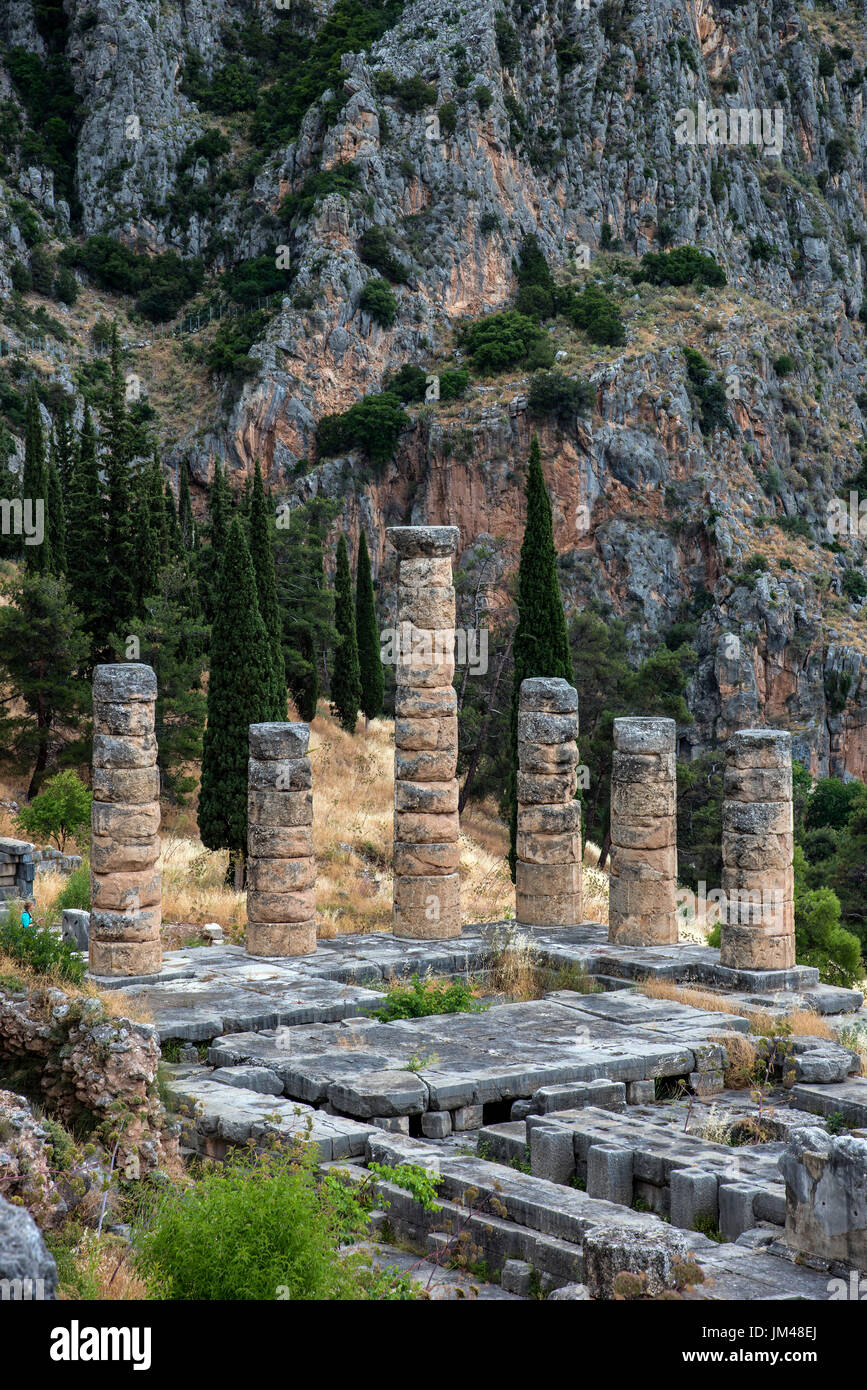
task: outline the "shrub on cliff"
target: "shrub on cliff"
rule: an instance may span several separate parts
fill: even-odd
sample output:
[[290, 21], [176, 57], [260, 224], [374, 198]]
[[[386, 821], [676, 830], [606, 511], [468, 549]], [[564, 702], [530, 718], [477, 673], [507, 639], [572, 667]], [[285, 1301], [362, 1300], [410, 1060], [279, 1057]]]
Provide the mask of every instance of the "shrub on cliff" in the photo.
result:
[[667, 285], [680, 286], [694, 283], [700, 290], [708, 286], [721, 287], [727, 283], [725, 272], [711, 255], [689, 246], [683, 246], [669, 252], [649, 253], [644, 255], [634, 277], [638, 281], [644, 281], [654, 285]]
[[317, 457], [329, 457], [355, 447], [362, 448], [374, 465], [381, 466], [391, 458], [394, 453], [399, 433], [410, 422], [397, 395], [385, 391], [380, 394], [367, 396], [343, 413], [323, 416], [317, 425]]
[[380, 278], [374, 278], [366, 283], [361, 292], [359, 300], [359, 307], [381, 326], [387, 329], [393, 325], [397, 317], [398, 308], [397, 301], [388, 283]]
[[24, 927], [8, 913], [0, 919], [0, 951], [38, 974], [79, 984], [83, 980], [87, 964], [52, 931], [45, 927]]
[[538, 367], [550, 367], [553, 361], [554, 351], [545, 333], [532, 318], [514, 310], [508, 310], [489, 315], [459, 330], [458, 339], [460, 346], [470, 356], [473, 368], [481, 374], [494, 374], [518, 365], [531, 369]]

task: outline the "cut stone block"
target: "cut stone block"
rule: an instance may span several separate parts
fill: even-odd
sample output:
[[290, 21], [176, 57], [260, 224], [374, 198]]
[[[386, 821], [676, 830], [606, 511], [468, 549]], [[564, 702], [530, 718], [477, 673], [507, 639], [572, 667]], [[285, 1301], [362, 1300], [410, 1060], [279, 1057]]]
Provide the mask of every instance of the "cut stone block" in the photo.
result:
[[587, 1195], [631, 1207], [633, 1199], [633, 1149], [598, 1144], [590, 1145], [587, 1154]]
[[316, 924], [315, 919], [302, 922], [272, 923], [248, 922], [246, 932], [246, 950], [249, 955], [272, 957], [304, 955], [315, 951], [317, 943]]

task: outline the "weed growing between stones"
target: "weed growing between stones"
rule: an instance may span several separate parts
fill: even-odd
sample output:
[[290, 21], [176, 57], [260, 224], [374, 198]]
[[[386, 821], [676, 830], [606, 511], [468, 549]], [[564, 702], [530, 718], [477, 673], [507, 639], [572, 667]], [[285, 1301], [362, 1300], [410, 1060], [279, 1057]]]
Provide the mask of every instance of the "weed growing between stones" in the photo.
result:
[[380, 1009], [373, 1012], [372, 1017], [384, 1021], [424, 1017], [433, 1015], [483, 1011], [485, 1007], [474, 999], [469, 984], [459, 979], [448, 983], [429, 979], [422, 980], [418, 975], [413, 975], [409, 985], [397, 984], [390, 987], [385, 1005]]

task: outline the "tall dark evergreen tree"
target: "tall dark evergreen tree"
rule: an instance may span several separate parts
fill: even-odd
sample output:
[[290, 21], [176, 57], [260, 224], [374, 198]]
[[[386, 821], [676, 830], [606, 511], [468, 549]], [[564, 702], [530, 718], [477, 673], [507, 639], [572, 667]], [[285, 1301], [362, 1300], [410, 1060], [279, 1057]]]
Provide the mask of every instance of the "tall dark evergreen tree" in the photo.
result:
[[147, 493], [150, 528], [154, 539], [158, 556], [158, 568], [164, 567], [169, 561], [168, 536], [168, 518], [163, 493], [162, 472], [158, 455], [154, 452], [147, 474]]
[[338, 640], [333, 623], [333, 595], [327, 583], [324, 568], [324, 539], [339, 506], [334, 500], [315, 497], [291, 509], [282, 509], [277, 525], [275, 551], [278, 594], [284, 634], [284, 656], [288, 688], [300, 719], [308, 722], [315, 718], [320, 688], [320, 670], [324, 651]]
[[517, 603], [518, 621], [513, 647], [514, 669], [511, 714], [511, 767], [506, 793], [510, 824], [510, 865], [513, 877], [516, 857], [518, 741], [518, 710], [521, 681], [533, 677], [558, 677], [574, 683], [573, 669], [564, 609], [557, 574], [551, 505], [542, 468], [538, 435], [532, 437], [526, 486], [527, 513], [519, 565]]
[[365, 729], [369, 720], [382, 713], [384, 694], [384, 673], [380, 653], [380, 635], [377, 620], [369, 554], [365, 533], [362, 527], [360, 534], [357, 567], [355, 613], [361, 696], [360, 707], [365, 717]]
[[183, 539], [180, 528], [176, 503], [172, 486], [170, 481], [166, 479], [164, 498], [165, 521], [167, 546], [169, 557], [180, 560], [184, 555]]
[[108, 630], [107, 624], [109, 571], [103, 491], [99, 473], [96, 436], [89, 408], [86, 403], [68, 498], [66, 539], [67, 553], [67, 571], [71, 598], [84, 616], [84, 625], [91, 642], [90, 665], [95, 664], [104, 653]]
[[199, 549], [198, 556], [200, 592], [206, 620], [210, 623], [214, 621], [217, 598], [217, 584], [227, 532], [231, 516], [231, 495], [223, 470], [217, 460], [208, 495], [208, 517], [206, 530], [209, 546]]
[[31, 523], [35, 526], [40, 506], [43, 514], [43, 538], [41, 544], [23, 545], [23, 555], [26, 568], [32, 573], [50, 573], [52, 568], [50, 539], [51, 533], [49, 517], [48, 476], [45, 455], [45, 441], [38, 398], [35, 383], [31, 383], [26, 404], [25, 437], [25, 452], [22, 482], [22, 496], [25, 508], [30, 507]]
[[152, 466], [148, 464], [140, 467], [135, 477], [133, 493], [136, 562], [135, 579], [136, 614], [140, 616], [144, 611], [146, 600], [157, 592], [162, 558], [160, 552], [160, 530], [155, 526], [151, 508], [151, 490]]
[[130, 470], [129, 430], [125, 397], [126, 387], [122, 369], [119, 339], [116, 322], [112, 329], [110, 364], [111, 376], [105, 434], [106, 448], [104, 463], [106, 478], [106, 528], [109, 580], [107, 593], [109, 632], [125, 632], [133, 616], [136, 604], [136, 552], [135, 521]]
[[259, 607], [267, 636], [272, 670], [271, 679], [271, 713], [266, 717], [276, 721], [285, 721], [287, 709], [287, 691], [283, 647], [282, 621], [277, 596], [274, 557], [271, 535], [273, 524], [273, 515], [267, 507], [260, 466], [256, 460], [250, 503], [249, 528], [251, 556], [255, 574]]
[[69, 403], [65, 399], [60, 401], [54, 416], [51, 455], [56, 467], [64, 501], [70, 488], [75, 458], [74, 437]]
[[217, 609], [211, 637], [206, 727], [203, 742], [198, 821], [202, 841], [210, 849], [229, 848], [234, 861], [236, 888], [243, 888], [247, 835], [247, 781], [249, 724], [269, 719], [269, 682], [271, 670], [266, 633], [258, 607], [255, 574], [241, 522], [235, 518], [227, 535], [219, 579]]
[[50, 569], [51, 573], [60, 576], [65, 574], [67, 564], [66, 545], [66, 524], [63, 494], [60, 480], [53, 456], [47, 463], [47, 497], [45, 522], [48, 541]]
[[189, 467], [185, 459], [179, 465], [179, 493], [178, 512], [180, 529], [186, 551], [190, 554], [197, 548], [198, 542], [197, 530], [193, 513], [189, 480]]
[[338, 635], [331, 680], [331, 710], [345, 730], [354, 734], [361, 698], [361, 687], [352, 584], [345, 536], [341, 534], [337, 545], [335, 580], [335, 625]]

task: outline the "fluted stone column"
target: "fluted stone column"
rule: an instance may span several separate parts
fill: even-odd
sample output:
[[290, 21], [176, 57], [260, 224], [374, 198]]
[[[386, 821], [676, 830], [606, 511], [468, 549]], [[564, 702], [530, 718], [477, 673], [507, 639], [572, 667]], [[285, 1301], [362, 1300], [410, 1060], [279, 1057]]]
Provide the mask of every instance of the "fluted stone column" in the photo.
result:
[[89, 956], [91, 973], [101, 976], [127, 976], [157, 973], [161, 967], [161, 904], [159, 776], [154, 721], [157, 682], [153, 668], [136, 662], [96, 666], [93, 676], [93, 789], [91, 857], [91, 910]]
[[249, 725], [248, 822], [247, 953], [257, 956], [287, 956], [311, 953], [317, 949], [315, 906], [315, 865], [312, 836], [313, 808], [311, 763], [308, 757], [309, 727], [304, 723], [275, 722]]
[[721, 964], [735, 969], [763, 970], [790, 969], [795, 963], [793, 888], [793, 829], [791, 737], [786, 730], [752, 729], [736, 732], [727, 744], [722, 815], [722, 886], [725, 896], [721, 929]]
[[678, 940], [676, 908], [677, 891], [675, 721], [667, 718], [615, 718], [612, 774], [609, 921], [609, 940], [630, 945], [672, 944]]
[[399, 640], [395, 713], [394, 870], [394, 935], [413, 938], [446, 938], [460, 935], [458, 783], [456, 777], [458, 739], [456, 694], [453, 686], [454, 664], [455, 593], [452, 581], [452, 558], [460, 538], [457, 527], [388, 527], [386, 534], [399, 556], [397, 619]]
[[524, 925], [559, 926], [579, 924], [582, 919], [582, 862], [580, 806], [574, 798], [577, 787], [578, 692], [561, 678], [530, 678], [523, 681], [519, 692], [517, 805], [516, 921]]

